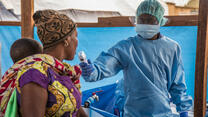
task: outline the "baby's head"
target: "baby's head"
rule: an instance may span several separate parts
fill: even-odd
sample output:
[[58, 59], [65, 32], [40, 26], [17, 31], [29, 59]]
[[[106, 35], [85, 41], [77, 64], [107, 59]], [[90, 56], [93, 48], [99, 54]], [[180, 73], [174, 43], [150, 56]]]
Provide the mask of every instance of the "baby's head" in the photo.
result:
[[20, 60], [24, 58], [35, 54], [39, 54], [43, 53], [43, 48], [41, 44], [35, 40], [34, 39], [22, 38], [24, 39], [19, 39], [14, 42], [11, 47], [10, 51], [10, 55], [14, 63], [15, 63]]

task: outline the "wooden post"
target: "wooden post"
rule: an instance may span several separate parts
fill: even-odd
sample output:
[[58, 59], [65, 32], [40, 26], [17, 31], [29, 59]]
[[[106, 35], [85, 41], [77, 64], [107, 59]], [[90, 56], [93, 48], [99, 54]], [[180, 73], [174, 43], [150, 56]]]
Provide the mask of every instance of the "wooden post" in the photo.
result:
[[199, 14], [198, 19], [198, 32], [197, 45], [196, 56], [195, 75], [195, 89], [194, 106], [194, 117], [205, 117], [206, 107], [206, 100], [207, 82], [207, 68], [208, 50], [208, 0], [200, 0]]
[[1, 75], [2, 71], [1, 60], [1, 54], [2, 56], [1, 51], [1, 42], [0, 45], [0, 80], [2, 77], [2, 73]]
[[22, 37], [29, 38], [33, 38], [34, 36], [34, 25], [32, 15], [33, 17], [34, 9], [34, 0], [21, 0], [21, 29]]

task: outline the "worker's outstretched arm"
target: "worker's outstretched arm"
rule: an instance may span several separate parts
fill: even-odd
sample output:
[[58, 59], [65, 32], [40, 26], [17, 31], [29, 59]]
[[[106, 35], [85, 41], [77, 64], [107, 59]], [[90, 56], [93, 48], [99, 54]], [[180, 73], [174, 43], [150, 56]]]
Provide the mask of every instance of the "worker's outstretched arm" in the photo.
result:
[[124, 46], [128, 44], [125, 44], [125, 41], [121, 41], [111, 48], [106, 52], [102, 52], [94, 62], [92, 64], [89, 60], [87, 65], [87, 63], [80, 63], [80, 64], [82, 71], [82, 75], [85, 80], [85, 81], [92, 82], [100, 80], [104, 78], [107, 78], [116, 75], [119, 71], [127, 66], [127, 64], [128, 58], [124, 58], [126, 57], [124, 50], [125, 47]]

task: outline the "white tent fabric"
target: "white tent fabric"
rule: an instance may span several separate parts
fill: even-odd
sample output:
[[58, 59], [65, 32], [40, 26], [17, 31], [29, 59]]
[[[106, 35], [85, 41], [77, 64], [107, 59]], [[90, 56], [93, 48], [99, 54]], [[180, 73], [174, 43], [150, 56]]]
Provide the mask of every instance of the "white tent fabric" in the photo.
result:
[[13, 15], [13, 12], [5, 8], [1, 1], [0, 2], [0, 21], [18, 21], [17, 15], [16, 17], [14, 13]]
[[168, 2], [175, 3], [176, 5], [177, 6], [184, 6], [191, 0], [165, 0], [163, 1]]
[[[126, 16], [133, 16], [135, 15], [135, 11], [138, 5], [142, 0], [34, 0], [35, 2], [35, 12], [36, 10], [47, 9], [61, 10], [70, 9], [86, 10], [93, 11], [110, 11], [119, 12], [121, 15]], [[20, 7], [20, 0], [1, 0], [7, 9], [13, 9], [15, 14], [20, 15], [21, 12]], [[166, 16], [168, 13], [168, 8], [166, 4], [164, 4], [164, 6], [166, 10]], [[186, 3], [185, 2], [183, 3], [179, 1], [188, 1], [186, 0], [173, 0], [179, 2], [182, 4]], [[164, 0], [167, 1], [171, 1], [169, 0]]]
[[71, 9], [68, 9], [64, 10], [59, 10], [60, 13], [65, 14], [68, 16], [74, 21], [78, 23], [78, 22], [83, 23], [93, 23], [98, 22], [98, 18], [101, 17], [111, 17], [116, 16], [120, 16], [122, 15], [118, 12], [101, 11], [93, 11], [79, 10]]

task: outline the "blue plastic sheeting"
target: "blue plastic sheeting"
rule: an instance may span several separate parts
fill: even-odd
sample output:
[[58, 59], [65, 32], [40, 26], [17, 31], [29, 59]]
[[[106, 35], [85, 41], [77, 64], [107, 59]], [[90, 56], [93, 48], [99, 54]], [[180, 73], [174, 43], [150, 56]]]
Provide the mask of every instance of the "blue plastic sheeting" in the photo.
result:
[[92, 106], [108, 112], [113, 113], [113, 106], [115, 103], [115, 90], [117, 85], [115, 82], [114, 84], [101, 87], [96, 88], [89, 90], [83, 92], [82, 95], [82, 105], [84, 105], [84, 103], [88, 98], [92, 96], [92, 93], [97, 91], [101, 91], [103, 92], [99, 92], [95, 94], [99, 97], [99, 101], [96, 101], [92, 104], [90, 105]]
[[[95, 111], [104, 116], [105, 117], [119, 117], [115, 115], [102, 110], [92, 107], [90, 107], [90, 109]], [[93, 117], [93, 116], [92, 115], [92, 117]], [[95, 117], [95, 116], [94, 115], [94, 117]]]
[[119, 117], [115, 115], [105, 111], [99, 109], [91, 106], [92, 107], [86, 108], [84, 108], [85, 112], [87, 113], [89, 117]]
[[15, 40], [21, 37], [21, 29], [20, 27], [4, 26], [0, 26], [0, 42], [2, 47], [1, 52], [1, 60], [2, 76], [4, 73], [13, 63], [11, 59], [9, 54], [10, 52], [10, 47]]
[[[101, 51], [105, 51], [120, 40], [125, 39], [136, 34], [135, 31], [134, 27], [108, 27], [106, 28], [78, 28], [78, 35], [79, 43], [78, 47], [77, 52], [82, 50], [86, 52], [87, 58], [88, 58], [94, 61]], [[187, 91], [193, 98], [194, 94], [194, 85], [195, 63], [196, 47], [197, 31], [197, 27], [195, 26], [175, 26], [173, 27], [162, 27], [161, 30], [161, 34], [165, 35], [175, 40], [181, 45], [182, 51], [182, 58], [184, 63], [184, 67], [186, 75], [186, 81], [188, 89]], [[0, 41], [2, 44], [2, 72], [5, 72], [12, 64], [12, 62], [9, 56], [9, 50], [12, 43], [17, 39], [21, 37], [20, 31], [20, 27], [14, 26], [0, 26]], [[120, 72], [119, 74], [112, 78], [108, 78], [94, 83], [90, 83], [84, 82], [84, 81], [81, 77], [82, 89], [83, 91], [86, 90], [115, 83], [115, 82], [121, 78], [122, 78], [122, 73]], [[74, 61], [70, 62], [72, 65], [80, 63], [79, 62], [77, 54]], [[35, 33], [35, 39], [38, 40], [37, 34]], [[35, 31], [36, 32], [36, 28]]]

